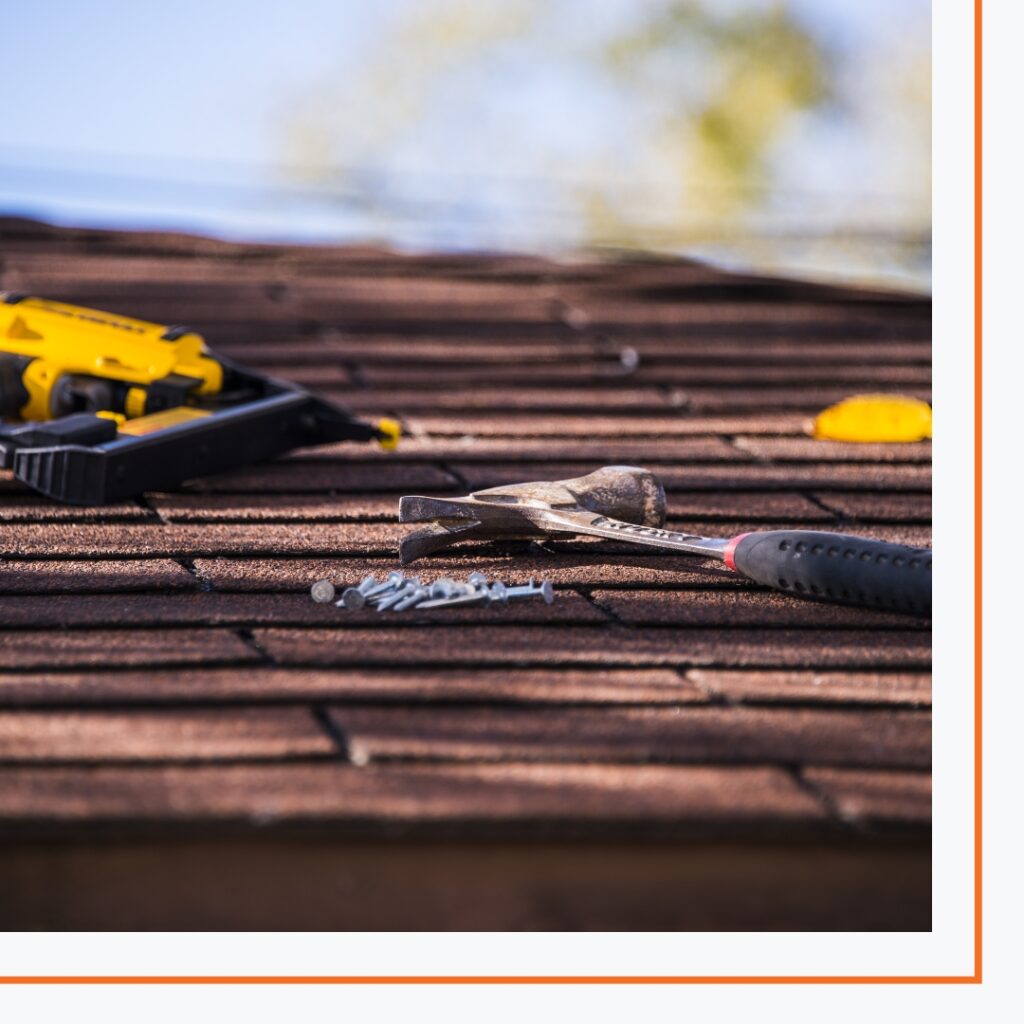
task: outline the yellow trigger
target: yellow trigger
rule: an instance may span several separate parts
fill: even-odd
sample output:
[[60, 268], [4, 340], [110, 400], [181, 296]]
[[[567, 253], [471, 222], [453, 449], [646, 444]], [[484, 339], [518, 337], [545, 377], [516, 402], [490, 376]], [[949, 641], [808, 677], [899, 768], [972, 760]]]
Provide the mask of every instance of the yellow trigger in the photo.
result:
[[386, 450], [393, 450], [397, 448], [401, 435], [401, 426], [396, 420], [388, 418], [383, 418], [376, 423], [377, 428], [383, 436], [378, 439], [378, 444], [381, 449]]

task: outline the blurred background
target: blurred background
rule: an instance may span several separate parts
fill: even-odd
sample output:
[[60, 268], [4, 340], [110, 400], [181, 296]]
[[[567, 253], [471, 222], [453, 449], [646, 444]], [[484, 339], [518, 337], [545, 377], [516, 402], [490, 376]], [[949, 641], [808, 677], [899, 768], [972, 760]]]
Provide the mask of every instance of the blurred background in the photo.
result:
[[525, 250], [550, 254], [634, 250], [698, 255], [723, 265], [928, 289], [930, 270], [930, 3], [925, 0], [391, 0], [375, 3], [335, 0], [177, 0], [172, 4], [103, 0], [39, 0], [6, 7], [5, 70], [8, 94], [0, 152], [0, 212], [65, 224], [182, 229], [237, 239], [378, 243], [402, 250]]

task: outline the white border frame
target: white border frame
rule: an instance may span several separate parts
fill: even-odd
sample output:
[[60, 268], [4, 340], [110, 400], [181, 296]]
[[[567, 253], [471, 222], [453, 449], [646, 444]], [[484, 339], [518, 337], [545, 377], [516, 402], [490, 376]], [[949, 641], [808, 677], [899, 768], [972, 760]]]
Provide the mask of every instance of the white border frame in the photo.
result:
[[973, 537], [973, 213], [973, 3], [938, 3], [933, 11], [934, 76], [934, 187], [935, 233], [934, 294], [935, 408], [937, 415], [935, 474], [935, 539], [945, 553], [936, 573], [934, 628], [935, 662], [934, 925], [931, 933], [532, 933], [234, 933], [229, 937], [213, 933], [9, 933], [0, 939], [0, 969], [4, 975], [304, 975], [676, 975], [964, 976], [973, 973], [973, 638], [973, 562], [968, 538]]

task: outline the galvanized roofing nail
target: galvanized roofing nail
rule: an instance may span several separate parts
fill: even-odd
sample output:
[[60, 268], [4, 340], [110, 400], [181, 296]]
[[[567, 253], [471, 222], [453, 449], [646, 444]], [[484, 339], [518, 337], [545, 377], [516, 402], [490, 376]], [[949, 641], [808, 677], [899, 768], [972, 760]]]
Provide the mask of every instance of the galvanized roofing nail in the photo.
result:
[[376, 588], [376, 578], [371, 575], [364, 578], [357, 587], [346, 588], [342, 593], [341, 600], [336, 602], [336, 606], [352, 610], [363, 608], [367, 602], [367, 593]]
[[396, 588], [405, 578], [403, 573], [399, 571], [391, 571], [383, 583], [370, 587], [363, 595], [368, 598], [376, 595]]
[[404, 597], [392, 606], [392, 611], [401, 612], [418, 604], [430, 595], [427, 588], [419, 586], [413, 589], [411, 593]]
[[438, 608], [474, 606], [488, 602], [490, 598], [487, 592], [479, 590], [474, 590], [469, 593], [462, 593], [456, 592], [449, 596], [422, 602], [417, 607], [422, 610]]
[[413, 582], [419, 581], [409, 581], [404, 579], [391, 583], [387, 589], [382, 590], [378, 587], [373, 588], [371, 592], [366, 595], [366, 604], [372, 606], [378, 606], [384, 600], [393, 596]]
[[412, 593], [420, 587], [420, 581], [418, 577], [406, 581], [405, 585], [391, 593], [384, 595], [382, 599], [375, 604], [378, 612], [383, 611], [394, 606], [400, 601]]
[[430, 585], [430, 598], [435, 599], [449, 596], [455, 591], [456, 585], [454, 581], [448, 578], [441, 578]]
[[379, 613], [386, 610], [402, 599], [405, 595], [408, 588], [403, 587], [390, 593], [381, 596], [376, 603], [376, 608]]
[[334, 585], [328, 580], [324, 579], [316, 582], [310, 587], [310, 593], [313, 600], [318, 603], [328, 603], [334, 600], [336, 591]]
[[550, 580], [544, 580], [540, 586], [535, 585], [533, 580], [531, 579], [528, 585], [519, 587], [506, 589], [506, 599], [513, 599], [521, 597], [537, 596], [541, 596], [547, 604], [552, 604], [554, 596], [553, 586]]

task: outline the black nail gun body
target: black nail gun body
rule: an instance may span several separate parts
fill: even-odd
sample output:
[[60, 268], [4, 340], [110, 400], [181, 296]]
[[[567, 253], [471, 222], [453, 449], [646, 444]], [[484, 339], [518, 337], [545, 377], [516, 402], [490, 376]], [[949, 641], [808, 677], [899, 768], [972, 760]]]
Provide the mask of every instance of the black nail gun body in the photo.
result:
[[372, 425], [293, 384], [261, 375], [210, 352], [199, 335], [184, 328], [168, 327], [65, 304], [0, 292], [0, 420], [0, 443], [0, 465], [26, 484], [55, 499], [79, 505], [100, 505], [152, 490], [173, 488], [183, 481], [274, 456], [293, 448], [342, 440], [375, 441], [387, 449], [398, 444], [398, 424], [386, 419]]

